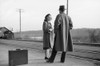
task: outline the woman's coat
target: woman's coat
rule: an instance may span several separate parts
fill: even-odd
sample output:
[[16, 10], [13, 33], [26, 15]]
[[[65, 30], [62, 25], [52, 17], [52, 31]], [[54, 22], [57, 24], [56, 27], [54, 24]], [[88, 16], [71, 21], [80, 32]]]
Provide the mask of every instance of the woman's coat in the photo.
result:
[[44, 21], [43, 24], [43, 49], [47, 49], [51, 47], [50, 42], [50, 30], [52, 27], [51, 23]]

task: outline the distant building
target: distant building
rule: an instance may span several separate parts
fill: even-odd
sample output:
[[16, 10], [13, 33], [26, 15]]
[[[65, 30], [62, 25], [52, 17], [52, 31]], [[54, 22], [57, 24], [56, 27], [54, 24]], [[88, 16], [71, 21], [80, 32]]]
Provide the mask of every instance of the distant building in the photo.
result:
[[5, 39], [13, 39], [14, 37], [14, 33], [5, 27], [0, 27], [0, 38]]

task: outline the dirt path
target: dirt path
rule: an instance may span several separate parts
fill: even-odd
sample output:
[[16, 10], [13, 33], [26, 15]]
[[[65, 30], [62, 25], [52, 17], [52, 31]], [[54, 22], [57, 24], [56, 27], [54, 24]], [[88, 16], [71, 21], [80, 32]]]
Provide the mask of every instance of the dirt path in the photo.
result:
[[[29, 63], [25, 65], [19, 65], [22, 66], [95, 66], [93, 63], [85, 60], [75, 59], [76, 58], [71, 58], [67, 56], [66, 58], [66, 62], [64, 63], [60, 63], [59, 60], [60, 62], [60, 57], [59, 56], [61, 55], [57, 55], [57, 56], [54, 63], [50, 64], [51, 63], [46, 63], [44, 59], [44, 53], [39, 51], [40, 50], [28, 49], [28, 61]], [[18, 47], [9, 45], [6, 45], [0, 44], [0, 66], [8, 66], [8, 51], [10, 50], [14, 50], [18, 48], [24, 49], [22, 47]]]

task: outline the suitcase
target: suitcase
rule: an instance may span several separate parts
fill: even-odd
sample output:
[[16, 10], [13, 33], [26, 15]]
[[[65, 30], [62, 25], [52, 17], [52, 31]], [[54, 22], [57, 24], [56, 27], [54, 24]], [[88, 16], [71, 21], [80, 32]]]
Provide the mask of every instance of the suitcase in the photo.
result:
[[10, 50], [9, 53], [9, 66], [16, 66], [17, 65], [28, 64], [28, 50], [24, 49], [23, 50], [17, 49], [15, 50]]

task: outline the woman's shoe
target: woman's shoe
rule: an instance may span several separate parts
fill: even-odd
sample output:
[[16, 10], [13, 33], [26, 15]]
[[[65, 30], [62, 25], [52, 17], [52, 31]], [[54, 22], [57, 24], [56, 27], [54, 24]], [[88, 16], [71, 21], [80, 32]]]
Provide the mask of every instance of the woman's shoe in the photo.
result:
[[45, 60], [48, 60], [50, 58], [46, 57], [45, 56]]
[[48, 63], [52, 63], [54, 62], [48, 59], [46, 62]]

